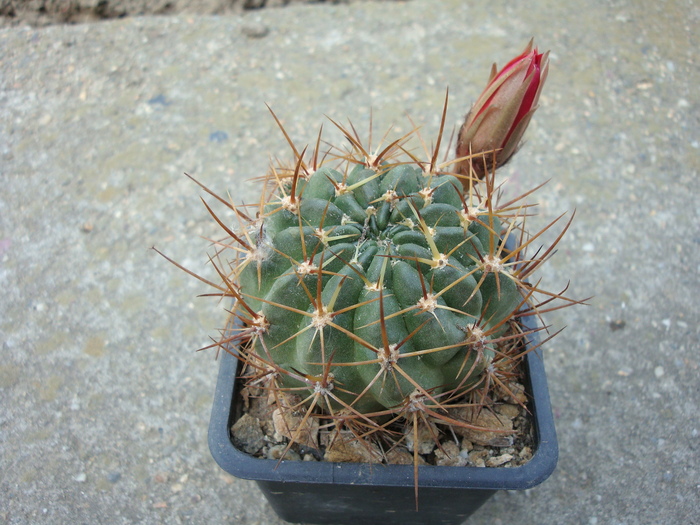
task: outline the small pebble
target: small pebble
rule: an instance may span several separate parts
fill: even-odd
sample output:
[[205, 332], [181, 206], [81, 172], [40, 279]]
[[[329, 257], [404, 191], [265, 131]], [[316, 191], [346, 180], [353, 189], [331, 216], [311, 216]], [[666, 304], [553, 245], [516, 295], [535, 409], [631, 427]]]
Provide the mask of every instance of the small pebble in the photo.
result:
[[298, 453], [291, 449], [287, 450], [287, 445], [281, 444], [270, 447], [266, 454], [266, 458], [269, 459], [279, 460], [280, 459], [291, 461], [297, 461], [301, 459]]
[[209, 140], [213, 142], [221, 143], [228, 139], [228, 135], [225, 131], [218, 130], [213, 132], [209, 134]]
[[[387, 463], [392, 464], [399, 464], [412, 465], [414, 462], [414, 455], [406, 449], [402, 447], [395, 447], [387, 453]], [[419, 464], [425, 464], [423, 457], [419, 455], [418, 460]]]
[[450, 441], [443, 444], [441, 449], [439, 448], [435, 450], [436, 464], [440, 466], [449, 466], [462, 467], [468, 465], [468, 459], [461, 455], [458, 447], [455, 443]]
[[[435, 424], [431, 422], [428, 427], [424, 424], [419, 424], [417, 435], [418, 441], [417, 446], [419, 454], [429, 454], [436, 448], [435, 436], [439, 435], [439, 432]], [[412, 425], [407, 425], [404, 431], [406, 438], [406, 448], [411, 452], [413, 452], [415, 444], [414, 438], [416, 437]]]
[[520, 414], [521, 408], [519, 405], [509, 404], [503, 404], [496, 407], [496, 411], [500, 414], [504, 415], [510, 419], [514, 419]]
[[170, 102], [168, 102], [163, 94], [160, 94], [153, 97], [146, 102], [150, 105], [159, 105], [166, 106], [170, 105]]
[[486, 466], [485, 462], [485, 458], [487, 458], [489, 454], [488, 450], [482, 449], [478, 450], [476, 449], [469, 453], [469, 459], [475, 467], [484, 467]]
[[107, 480], [111, 483], [115, 483], [119, 481], [121, 478], [121, 473], [117, 472], [110, 472], [107, 476]]
[[494, 467], [502, 465], [513, 459], [513, 456], [510, 454], [505, 454], [490, 458], [486, 462], [486, 466], [490, 467]]
[[252, 39], [256, 39], [263, 38], [268, 35], [270, 31], [268, 27], [262, 24], [254, 23], [245, 24], [241, 29], [242, 34], [247, 37]]
[[231, 431], [234, 438], [234, 442], [248, 454], [254, 454], [260, 450], [264, 444], [264, 435], [261, 429], [259, 420], [245, 413], [232, 427]]

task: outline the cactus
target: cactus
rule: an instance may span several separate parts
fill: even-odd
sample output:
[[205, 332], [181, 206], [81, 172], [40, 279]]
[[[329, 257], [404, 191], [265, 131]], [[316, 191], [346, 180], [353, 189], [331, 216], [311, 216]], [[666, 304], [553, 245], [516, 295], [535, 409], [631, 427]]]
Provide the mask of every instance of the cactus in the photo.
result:
[[246, 324], [255, 328], [254, 351], [282, 373], [283, 385], [291, 390], [312, 382], [335, 394], [327, 399], [336, 410], [349, 405], [362, 412], [399, 409], [416, 389], [434, 395], [473, 387], [494, 356], [494, 340], [501, 336], [523, 299], [516, 278], [502, 260], [501, 219], [487, 210], [471, 209], [461, 194], [462, 183], [456, 177], [424, 170], [422, 166], [357, 158], [338, 169], [324, 166], [307, 174], [297, 169], [290, 180], [280, 180], [276, 198], [262, 207], [259, 220], [251, 223], [244, 254], [233, 275]]
[[[471, 401], [489, 399], [488, 388], [503, 386], [522, 352], [526, 331], [517, 321], [521, 317], [539, 312], [533, 296], [543, 293], [547, 302], [561, 296], [528, 284], [527, 277], [549, 256], [551, 248], [530, 261], [524, 257], [525, 248], [541, 234], [527, 237], [523, 224], [530, 206], [513, 201], [498, 206], [495, 176], [479, 177], [450, 173], [449, 167], [460, 159], [439, 164], [437, 159], [447, 106], [446, 101], [436, 149], [422, 162], [406, 148], [416, 129], [372, 155], [354, 134], [335, 122], [353, 148], [320, 158], [317, 150], [310, 160], [290, 142], [295, 158], [294, 168], [271, 168], [255, 218], [220, 197], [236, 214], [239, 228], [231, 229], [204, 203], [231, 240], [218, 242], [220, 249], [213, 261], [223, 283], [214, 285], [220, 296], [233, 298], [232, 321], [218, 345], [230, 352], [231, 343], [238, 346], [237, 356], [256, 370], [269, 389], [300, 395], [307, 408], [307, 418], [317, 414], [343, 414], [344, 425], [351, 419], [384, 432], [386, 423], [418, 410], [451, 424], [470, 426], [469, 422], [453, 420], [446, 409], [466, 395]], [[506, 248], [507, 237], [517, 240], [513, 248]]]
[[[474, 151], [476, 142], [460, 138], [457, 158], [440, 163], [438, 158], [447, 112], [446, 98], [435, 147], [421, 159], [408, 145], [415, 136], [425, 145], [416, 128], [380, 150], [364, 146], [351, 124], [349, 129], [331, 120], [351, 145], [346, 149], [333, 148], [321, 156], [321, 132], [311, 155], [294, 145], [279, 120], [272, 114], [291, 147], [294, 159], [288, 167], [271, 167], [255, 215], [197, 184], [233, 211], [238, 225], [230, 228], [205, 202], [207, 209], [229, 238], [216, 242], [217, 253], [210, 258], [222, 281], [215, 283], [194, 275], [217, 290], [213, 295], [233, 300], [229, 325], [214, 345], [233, 353], [249, 368], [249, 382], [269, 389], [277, 409], [296, 414], [304, 408], [291, 429], [290, 442], [309, 441], [301, 436], [310, 418], [325, 418], [339, 429], [350, 429], [356, 437], [395, 444], [412, 424], [414, 436], [420, 426], [441, 425], [479, 428], [454, 408], [472, 407], [474, 416], [492, 400], [494, 388], [508, 393], [512, 379], [517, 378], [530, 331], [519, 320], [579, 302], [530, 282], [533, 272], [548, 259], [571, 223], [570, 219], [548, 249], [538, 249], [530, 259], [525, 251], [563, 215], [530, 236], [524, 226], [533, 209], [523, 200], [538, 188], [502, 204], [495, 174], [498, 150]], [[518, 60], [542, 60], [536, 50]], [[531, 74], [525, 80], [531, 83], [540, 78]]]

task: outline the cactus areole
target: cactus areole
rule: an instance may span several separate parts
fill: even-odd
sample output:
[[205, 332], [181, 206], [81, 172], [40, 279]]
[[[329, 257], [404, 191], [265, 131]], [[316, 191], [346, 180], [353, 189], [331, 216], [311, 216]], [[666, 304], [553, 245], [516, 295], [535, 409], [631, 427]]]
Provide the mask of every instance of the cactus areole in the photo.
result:
[[498, 216], [465, 200], [461, 181], [452, 175], [437, 175], [416, 165], [381, 162], [373, 165], [365, 160], [341, 170], [323, 167], [303, 176], [299, 169], [288, 179], [279, 181], [275, 197], [263, 206], [261, 217], [248, 225], [246, 249], [235, 270], [236, 290], [256, 355], [270, 367], [284, 386], [293, 389], [305, 386], [323, 394], [322, 406], [329, 411], [345, 408], [362, 412], [405, 410], [415, 395], [451, 395], [471, 389], [494, 358], [494, 341], [504, 333], [515, 311], [524, 302], [516, 279], [505, 262], [501, 240], [502, 223]]

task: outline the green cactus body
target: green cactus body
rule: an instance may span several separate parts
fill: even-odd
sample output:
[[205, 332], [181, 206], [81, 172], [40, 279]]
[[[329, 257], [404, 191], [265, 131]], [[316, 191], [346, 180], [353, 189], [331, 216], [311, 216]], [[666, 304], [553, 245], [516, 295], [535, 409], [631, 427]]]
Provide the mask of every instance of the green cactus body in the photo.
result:
[[281, 375], [282, 385], [291, 388], [309, 384], [309, 378], [332, 377], [333, 394], [341, 403], [327, 409], [348, 405], [361, 412], [400, 409], [416, 389], [435, 395], [466, 389], [477, 382], [494, 357], [494, 339], [500, 337], [523, 298], [514, 279], [493, 255], [500, 250], [501, 223], [496, 215], [483, 210], [477, 213], [467, 208], [461, 194], [462, 182], [450, 175], [427, 175], [416, 164], [382, 165], [373, 170], [360, 163], [346, 174], [324, 166], [305, 178], [297, 176], [294, 183], [284, 182], [276, 199], [264, 205], [262, 217], [248, 235], [255, 245], [241, 260], [237, 275], [241, 298], [256, 316], [260, 327], [254, 340], [255, 350], [261, 358], [290, 373]]

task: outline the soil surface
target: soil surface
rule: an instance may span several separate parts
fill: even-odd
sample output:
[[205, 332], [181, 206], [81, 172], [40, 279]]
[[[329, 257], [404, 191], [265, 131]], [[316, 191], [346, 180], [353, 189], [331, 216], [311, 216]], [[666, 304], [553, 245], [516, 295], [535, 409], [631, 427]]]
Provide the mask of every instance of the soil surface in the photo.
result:
[[[244, 387], [241, 392], [243, 401], [236, 406], [237, 418], [230, 430], [235, 446], [246, 453], [259, 458], [316, 461], [400, 464], [421, 464], [463, 467], [519, 467], [530, 461], [535, 446], [532, 419], [525, 406], [505, 396], [499, 399], [488, 409], [481, 410], [478, 416], [468, 409], [451, 410], [449, 416], [457, 420], [467, 422], [482, 428], [474, 429], [431, 423], [429, 428], [425, 425], [418, 425], [418, 441], [414, 440], [412, 423], [401, 420], [382, 438], [375, 435], [362, 440], [348, 430], [338, 431], [331, 420], [320, 418], [305, 418], [303, 409], [296, 413], [282, 409], [264, 389]], [[286, 400], [298, 407], [302, 400], [294, 395]], [[289, 439], [295, 441], [290, 447]], [[521, 401], [527, 402], [523, 394]], [[417, 455], [412, 454], [417, 447]]]
[[355, 0], [0, 0], [0, 27], [21, 25], [42, 26], [54, 24], [71, 24], [142, 15], [170, 15], [184, 13], [211, 15], [217, 14], [238, 13], [270, 7], [280, 7], [295, 3], [314, 4], [348, 4]]

